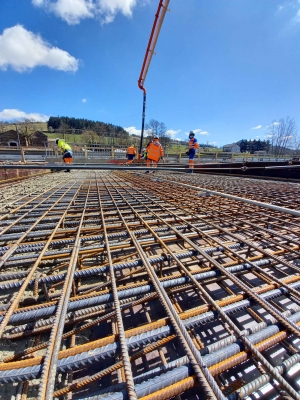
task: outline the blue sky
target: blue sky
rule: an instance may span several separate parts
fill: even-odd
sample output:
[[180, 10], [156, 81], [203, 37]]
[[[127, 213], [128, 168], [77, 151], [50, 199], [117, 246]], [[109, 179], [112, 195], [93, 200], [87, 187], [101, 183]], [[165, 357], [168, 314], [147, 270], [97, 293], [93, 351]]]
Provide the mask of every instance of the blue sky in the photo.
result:
[[[153, 118], [165, 123], [173, 138], [186, 139], [186, 132], [194, 129], [200, 142], [214, 143], [218, 146], [242, 139], [264, 139], [269, 125], [281, 118], [288, 116], [295, 119], [299, 127], [300, 82], [300, 0], [171, 0], [165, 19], [146, 81], [147, 97], [146, 121]], [[138, 88], [137, 83], [154, 17], [159, 0], [2, 0], [0, 19], [0, 121], [29, 117], [38, 120], [46, 120], [48, 116], [64, 115], [108, 122], [127, 128], [132, 133], [140, 133], [142, 108], [142, 91]]]

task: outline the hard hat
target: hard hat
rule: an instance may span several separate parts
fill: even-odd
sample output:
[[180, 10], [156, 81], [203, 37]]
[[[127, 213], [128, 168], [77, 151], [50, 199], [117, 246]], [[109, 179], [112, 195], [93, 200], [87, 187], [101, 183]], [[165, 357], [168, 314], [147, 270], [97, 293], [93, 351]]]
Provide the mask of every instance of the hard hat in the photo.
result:
[[58, 141], [61, 139], [57, 138], [55, 140], [56, 144], [58, 144]]
[[156, 134], [153, 138], [153, 139], [157, 139], [158, 141], [159, 138]]
[[193, 135], [194, 137], [195, 133], [192, 131], [190, 131], [189, 136]]

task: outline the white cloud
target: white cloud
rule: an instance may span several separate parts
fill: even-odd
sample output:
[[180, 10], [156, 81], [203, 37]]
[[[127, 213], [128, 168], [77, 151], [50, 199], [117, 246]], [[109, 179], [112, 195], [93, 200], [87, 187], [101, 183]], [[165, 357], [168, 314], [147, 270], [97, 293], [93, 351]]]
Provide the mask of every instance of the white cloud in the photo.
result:
[[281, 122], [273, 122], [273, 123], [265, 127], [268, 128], [269, 128], [273, 126], [277, 126], [281, 124]]
[[300, 21], [300, 1], [298, 0], [293, 4], [295, 9], [296, 7], [298, 11], [297, 12], [294, 18], [295, 23], [299, 23]]
[[170, 138], [174, 140], [176, 135], [180, 132], [182, 131], [180, 130], [175, 130], [169, 129], [171, 130], [167, 130], [166, 133]]
[[35, 113], [26, 113], [20, 110], [16, 109], [4, 109], [4, 110], [0, 112], [0, 120], [10, 121], [13, 120], [21, 120], [26, 118], [27, 119], [33, 120], [37, 122], [45, 122], [49, 120], [49, 116], [43, 114]]
[[22, 25], [17, 25], [13, 27], [5, 29], [0, 37], [0, 69], [6, 70], [9, 67], [19, 72], [30, 70], [38, 66], [45, 66], [53, 69], [65, 71], [71, 71], [75, 72], [78, 68], [78, 60], [77, 60], [67, 52], [56, 47], [53, 47], [39, 36], [27, 30]]
[[279, 139], [280, 141], [293, 138], [295, 136], [291, 135], [286, 135], [288, 136], [285, 136]]
[[254, 130], [261, 129], [262, 127], [262, 125], [257, 125], [257, 126], [250, 129]]
[[[209, 135], [208, 131], [202, 131], [204, 130], [197, 128], [199, 129], [195, 129], [191, 130], [195, 133], [196, 136], [197, 134], [204, 135]], [[185, 132], [186, 135], [189, 136], [189, 133], [191, 132]]]
[[124, 126], [124, 130], [128, 132], [130, 136], [131, 135], [136, 135], [140, 136], [141, 134], [141, 130], [138, 129], [134, 126], [132, 126], [127, 128], [125, 127]]
[[82, 100], [83, 103], [86, 103], [87, 101], [86, 97], [85, 99], [84, 97]]
[[[129, 134], [130, 135], [136, 135], [140, 136], [141, 134], [141, 130], [136, 128], [135, 126], [130, 126], [132, 127], [124, 127], [124, 128]], [[170, 136], [171, 139], [175, 139], [175, 136], [182, 130], [173, 130], [171, 129], [166, 131], [166, 134]], [[146, 136], [149, 134], [151, 134], [146, 128], [144, 131], [144, 136]], [[180, 138], [179, 140], [181, 140]]]
[[94, 18], [95, 3], [91, 0], [59, 0], [55, 1], [47, 0], [32, 0], [32, 4], [38, 7], [44, 7], [46, 11], [52, 12], [58, 17], [66, 21], [70, 25], [79, 23], [81, 19], [90, 18]]
[[295, 13], [293, 18], [291, 20], [292, 25], [300, 22], [300, 1], [298, 0], [287, 0], [282, 3], [284, 4], [279, 5], [277, 9], [278, 11], [276, 12], [280, 13], [283, 10], [290, 10], [294, 13]]
[[[47, 11], [52, 12], [69, 24], [78, 24], [82, 19], [98, 17], [102, 23], [109, 23], [113, 21], [117, 13], [121, 13], [127, 17], [131, 17], [133, 8], [135, 7], [138, 2], [138, 0], [32, 0], [32, 4], [38, 7], [43, 7]], [[142, 0], [142, 2], [146, 2], [149, 0]]]

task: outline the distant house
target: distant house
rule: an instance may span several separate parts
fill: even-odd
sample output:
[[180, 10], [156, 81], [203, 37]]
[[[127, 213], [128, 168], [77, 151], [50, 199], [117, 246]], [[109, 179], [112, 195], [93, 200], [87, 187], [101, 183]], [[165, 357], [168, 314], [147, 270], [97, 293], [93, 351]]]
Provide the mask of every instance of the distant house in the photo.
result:
[[240, 153], [240, 146], [238, 144], [234, 143], [232, 144], [228, 144], [224, 146], [223, 147], [223, 152], [238, 153]]
[[26, 136], [20, 132], [18, 133], [14, 130], [9, 130], [4, 132], [0, 133], [0, 146], [4, 146], [17, 147], [19, 144], [19, 140], [21, 146], [34, 146], [43, 147], [48, 144], [48, 140], [47, 136], [43, 133], [39, 131], [37, 131], [28, 136]]
[[19, 133], [19, 138], [17, 132], [14, 130], [8, 130], [6, 131], [1, 133], [0, 136], [0, 145], [3, 146], [17, 147], [19, 144], [19, 139], [20, 141], [21, 146], [26, 146], [26, 141], [24, 136], [20, 134]]
[[37, 147], [44, 146], [42, 147], [47, 146], [48, 142], [48, 138], [45, 134], [40, 131], [35, 131], [29, 138], [29, 145], [32, 146], [39, 146]]

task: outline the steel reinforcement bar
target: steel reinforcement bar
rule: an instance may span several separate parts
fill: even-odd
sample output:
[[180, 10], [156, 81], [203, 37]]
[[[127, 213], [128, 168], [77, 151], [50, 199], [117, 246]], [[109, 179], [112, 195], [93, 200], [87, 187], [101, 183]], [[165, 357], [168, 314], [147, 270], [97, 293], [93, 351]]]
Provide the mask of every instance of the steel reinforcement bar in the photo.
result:
[[0, 343], [5, 350], [0, 356], [0, 395], [15, 396], [18, 390], [13, 382], [22, 382], [27, 398], [51, 399], [73, 394], [73, 398], [154, 399], [184, 398], [193, 400], [195, 393], [203, 399], [237, 399], [267, 391], [270, 398], [300, 398], [298, 391], [300, 316], [300, 246], [299, 196], [300, 185], [226, 177], [175, 173], [156, 170], [156, 174], [144, 174], [142, 169], [129, 172], [119, 169], [115, 171], [74, 171], [70, 174], [50, 174], [39, 177], [24, 191], [26, 181], [20, 182], [0, 200], [1, 229], [0, 234], [1, 273], [0, 280]]

